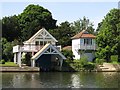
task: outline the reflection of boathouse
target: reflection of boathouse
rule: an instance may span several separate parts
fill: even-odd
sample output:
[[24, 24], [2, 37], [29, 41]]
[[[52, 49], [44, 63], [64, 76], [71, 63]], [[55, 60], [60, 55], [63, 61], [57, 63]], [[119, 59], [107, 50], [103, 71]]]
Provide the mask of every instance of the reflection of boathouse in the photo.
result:
[[31, 66], [33, 67], [37, 67], [36, 66], [46, 70], [58, 68], [60, 69], [62, 66], [63, 60], [66, 59], [64, 55], [62, 55], [61, 51], [60, 53], [61, 48], [60, 46], [56, 46], [56, 42], [59, 42], [44, 28], [43, 28], [40, 30], [35, 34], [28, 40], [22, 43], [25, 45], [20, 46], [22, 45], [18, 45], [13, 47], [14, 59], [14, 63], [20, 64], [19, 65], [21, 68], [21, 59], [23, 51], [25, 53], [31, 53], [32, 55], [31, 61], [29, 62], [31, 62]]

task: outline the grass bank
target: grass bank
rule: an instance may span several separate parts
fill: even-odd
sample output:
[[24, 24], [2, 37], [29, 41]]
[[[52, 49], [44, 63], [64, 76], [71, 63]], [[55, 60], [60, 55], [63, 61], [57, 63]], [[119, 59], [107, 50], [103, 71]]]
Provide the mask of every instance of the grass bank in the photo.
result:
[[5, 64], [0, 64], [0, 66], [7, 67], [18, 67], [18, 65], [13, 62], [5, 62]]

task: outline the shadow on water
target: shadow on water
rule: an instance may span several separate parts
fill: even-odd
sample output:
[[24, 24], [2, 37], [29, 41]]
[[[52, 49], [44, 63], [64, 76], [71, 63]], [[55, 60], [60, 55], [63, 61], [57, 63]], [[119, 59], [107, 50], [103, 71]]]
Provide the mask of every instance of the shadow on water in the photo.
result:
[[74, 68], [71, 67], [70, 64], [66, 63], [68, 62], [63, 61], [62, 71], [64, 71], [75, 72]]
[[[45, 65], [45, 64], [42, 65], [42, 64], [39, 62], [40, 64], [38, 65], [40, 72], [60, 72], [60, 71], [65, 71], [65, 72], [77, 72], [67, 63], [65, 61], [63, 61], [63, 64], [60, 70], [60, 66], [55, 66], [54, 64], [53, 67], [50, 67], [49, 65], [46, 65], [46, 66], [42, 66]], [[49, 67], [48, 66], [49, 66]]]

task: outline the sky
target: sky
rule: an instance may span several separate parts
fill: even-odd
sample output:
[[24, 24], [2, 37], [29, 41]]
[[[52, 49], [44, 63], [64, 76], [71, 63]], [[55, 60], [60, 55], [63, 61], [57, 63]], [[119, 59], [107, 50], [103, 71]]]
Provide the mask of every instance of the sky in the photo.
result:
[[114, 2], [110, 1], [112, 2], [86, 2], [88, 1], [84, 2], [53, 2], [55, 1], [51, 2], [23, 2], [25, 1], [21, 2], [9, 2], [5, 1], [7, 2], [1, 2], [0, 5], [1, 10], [0, 11], [0, 18], [7, 16], [17, 15], [21, 13], [22, 13], [25, 8], [26, 7], [30, 4], [34, 4], [37, 5], [37, 4], [49, 10], [52, 14], [53, 18], [57, 20], [57, 25], [58, 25], [62, 22], [66, 21], [71, 22], [73, 22], [81, 18], [81, 20], [84, 16], [88, 18], [93, 24], [95, 29], [96, 28], [97, 28], [98, 23], [101, 22], [104, 17], [110, 10], [114, 8], [118, 8], [118, 1]]

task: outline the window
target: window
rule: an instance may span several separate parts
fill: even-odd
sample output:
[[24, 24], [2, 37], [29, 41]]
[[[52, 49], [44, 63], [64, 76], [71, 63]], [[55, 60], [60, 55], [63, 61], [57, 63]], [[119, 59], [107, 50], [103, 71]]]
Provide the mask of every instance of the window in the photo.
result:
[[39, 41], [37, 41], [36, 40], [35, 45], [39, 45]]
[[48, 41], [48, 43], [51, 43], [51, 41]]
[[44, 41], [44, 45], [48, 44], [47, 43], [47, 41]]
[[92, 45], [92, 40], [93, 39], [88, 38], [84, 39], [84, 45]]
[[40, 41], [40, 45], [42, 46], [43, 45], [43, 41]]

